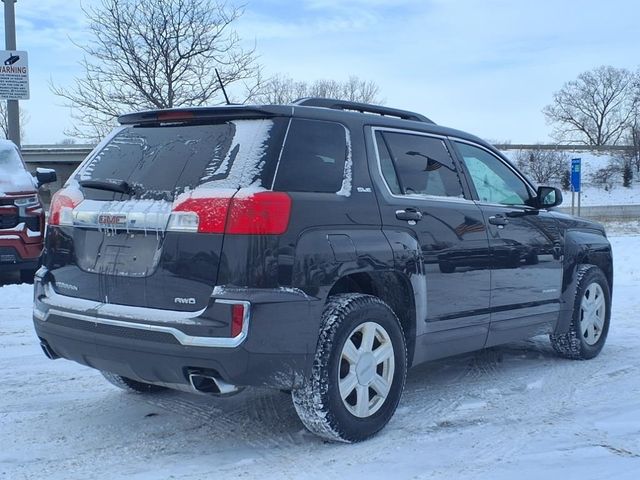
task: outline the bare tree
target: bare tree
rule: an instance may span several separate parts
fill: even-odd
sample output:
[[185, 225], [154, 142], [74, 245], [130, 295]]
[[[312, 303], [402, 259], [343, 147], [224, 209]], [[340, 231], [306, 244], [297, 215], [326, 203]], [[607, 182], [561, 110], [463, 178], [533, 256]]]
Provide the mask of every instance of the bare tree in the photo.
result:
[[636, 124], [631, 128], [630, 139], [630, 144], [633, 148], [631, 154], [631, 162], [635, 167], [636, 173], [640, 173], [640, 125]]
[[592, 173], [590, 177], [592, 184], [602, 187], [607, 191], [611, 190], [619, 177], [621, 173], [620, 167], [616, 161], [610, 161], [607, 166], [599, 169]]
[[[640, 102], [637, 102], [633, 116], [624, 138], [624, 143], [629, 146], [632, 147], [626, 156], [627, 161], [635, 168], [636, 174], [640, 173]], [[637, 75], [636, 93], [640, 98], [640, 70]]]
[[561, 183], [563, 175], [566, 171], [568, 167], [568, 158], [565, 153], [555, 150], [537, 148], [530, 150], [520, 150], [516, 157], [516, 163], [529, 177], [539, 184]]
[[[0, 100], [0, 130], [3, 138], [8, 138], [8, 123], [7, 108], [7, 104], [6, 100]], [[19, 120], [21, 128], [20, 131], [20, 137], [21, 143], [24, 139], [24, 133], [25, 131], [24, 126], [29, 122], [29, 116], [25, 110], [21, 107], [19, 115]]]
[[78, 45], [87, 54], [82, 63], [85, 72], [70, 89], [51, 85], [53, 93], [64, 98], [71, 108], [75, 126], [67, 135], [95, 140], [102, 137], [113, 125], [117, 116], [122, 113], [148, 108], [169, 108], [181, 106], [195, 106], [222, 102], [219, 83], [213, 69], [218, 68], [224, 86], [231, 85], [237, 95], [251, 96], [260, 82], [260, 68], [256, 61], [255, 49], [246, 50], [241, 47], [239, 38], [231, 27], [242, 13], [241, 9], [230, 7], [216, 0], [101, 0], [97, 5], [83, 9], [89, 20], [89, 29], [93, 39], [88, 45]]
[[324, 79], [311, 82], [305, 81], [298, 81], [283, 75], [276, 75], [264, 84], [260, 93], [251, 100], [257, 103], [272, 104], [287, 104], [304, 97], [314, 97], [331, 98], [359, 102], [380, 104], [385, 103], [379, 97], [380, 88], [375, 82], [360, 79], [356, 76], [350, 76], [347, 81], [342, 81]]
[[634, 87], [635, 75], [627, 69], [602, 66], [593, 70], [580, 74], [577, 79], [566, 83], [553, 97], [553, 102], [542, 110], [548, 122], [555, 126], [553, 135], [558, 141], [598, 146], [619, 143], [628, 127], [638, 100]]

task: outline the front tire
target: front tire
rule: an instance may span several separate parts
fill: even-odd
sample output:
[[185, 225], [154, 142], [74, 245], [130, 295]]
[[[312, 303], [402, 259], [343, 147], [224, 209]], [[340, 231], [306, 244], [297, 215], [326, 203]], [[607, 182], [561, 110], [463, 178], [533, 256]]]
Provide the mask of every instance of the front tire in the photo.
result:
[[318, 343], [311, 376], [301, 388], [295, 389], [292, 393], [295, 408], [305, 427], [313, 433], [331, 441], [355, 442], [367, 439], [383, 428], [395, 412], [403, 390], [407, 371], [407, 356], [405, 340], [400, 322], [390, 307], [377, 297], [359, 294], [342, 294], [330, 297], [324, 310]]
[[597, 267], [593, 265], [582, 265], [577, 272], [577, 283], [572, 320], [569, 329], [566, 333], [550, 335], [551, 343], [555, 351], [560, 355], [566, 358], [583, 360], [593, 358], [599, 354], [605, 344], [609, 328], [611, 311], [611, 296], [608, 282], [603, 272]]
[[130, 393], [154, 393], [166, 390], [166, 388], [159, 386], [136, 381], [110, 372], [102, 371], [101, 372], [105, 379], [115, 386]]

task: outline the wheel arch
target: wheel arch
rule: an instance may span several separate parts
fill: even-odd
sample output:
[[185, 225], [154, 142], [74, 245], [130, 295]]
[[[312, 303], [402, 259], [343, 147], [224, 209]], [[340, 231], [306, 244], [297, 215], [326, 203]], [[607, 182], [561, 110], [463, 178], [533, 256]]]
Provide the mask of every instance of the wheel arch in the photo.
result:
[[387, 304], [398, 317], [404, 333], [407, 349], [407, 366], [411, 366], [414, 358], [416, 342], [416, 311], [414, 291], [408, 278], [400, 272], [394, 271], [372, 271], [347, 274], [341, 277], [333, 284], [327, 297], [343, 293], [358, 293], [371, 295], [379, 298]]
[[565, 243], [563, 273], [563, 281], [561, 299], [561, 309], [554, 334], [560, 334], [565, 333], [569, 330], [572, 318], [575, 294], [578, 283], [577, 273], [581, 265], [593, 265], [597, 267], [603, 272], [608, 283], [610, 294], [613, 294], [613, 268], [612, 249], [608, 240], [600, 232], [579, 230], [572, 230], [566, 232]]

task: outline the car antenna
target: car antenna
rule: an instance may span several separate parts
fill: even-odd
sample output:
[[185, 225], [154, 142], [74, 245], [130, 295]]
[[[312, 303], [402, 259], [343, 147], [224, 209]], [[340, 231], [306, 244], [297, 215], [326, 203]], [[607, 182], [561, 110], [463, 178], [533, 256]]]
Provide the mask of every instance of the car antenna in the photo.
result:
[[220, 84], [221, 89], [224, 95], [226, 102], [227, 105], [232, 105], [229, 99], [217, 68], [215, 70], [214, 68], [217, 77]]

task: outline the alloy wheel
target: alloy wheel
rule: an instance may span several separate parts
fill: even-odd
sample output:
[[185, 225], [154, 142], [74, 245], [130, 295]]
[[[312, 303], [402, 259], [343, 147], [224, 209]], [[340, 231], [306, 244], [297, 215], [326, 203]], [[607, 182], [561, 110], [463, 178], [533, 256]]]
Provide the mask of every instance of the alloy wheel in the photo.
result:
[[340, 395], [344, 405], [350, 413], [359, 418], [366, 418], [376, 413], [384, 403], [391, 389], [395, 367], [395, 358], [393, 346], [390, 336], [382, 326], [374, 322], [366, 322], [357, 326], [349, 335], [342, 349], [338, 369], [338, 379]]

